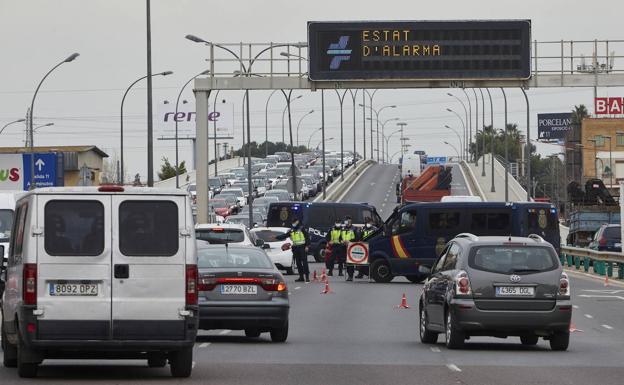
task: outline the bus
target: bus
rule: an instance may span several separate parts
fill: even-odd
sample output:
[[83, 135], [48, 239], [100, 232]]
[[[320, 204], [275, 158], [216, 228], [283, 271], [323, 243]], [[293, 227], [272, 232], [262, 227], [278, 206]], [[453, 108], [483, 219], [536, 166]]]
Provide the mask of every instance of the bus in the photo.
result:
[[555, 206], [547, 203], [525, 202], [425, 202], [409, 204], [396, 209], [382, 227], [368, 237], [370, 270], [371, 278], [377, 282], [389, 282], [396, 276], [404, 276], [412, 282], [420, 282], [426, 277], [419, 272], [419, 265], [431, 267], [448, 241], [460, 233], [471, 233], [477, 235], [525, 237], [531, 234], [537, 234], [553, 245], [559, 252], [560, 242], [558, 212]]
[[291, 227], [292, 221], [296, 218], [300, 221], [301, 225], [308, 230], [311, 245], [310, 250], [317, 262], [324, 261], [324, 253], [326, 245], [326, 236], [333, 226], [337, 219], [341, 223], [345, 216], [351, 216], [354, 226], [363, 226], [367, 218], [371, 218], [376, 226], [380, 226], [383, 222], [374, 207], [366, 203], [313, 202], [272, 202], [269, 206], [267, 217], [267, 227]]

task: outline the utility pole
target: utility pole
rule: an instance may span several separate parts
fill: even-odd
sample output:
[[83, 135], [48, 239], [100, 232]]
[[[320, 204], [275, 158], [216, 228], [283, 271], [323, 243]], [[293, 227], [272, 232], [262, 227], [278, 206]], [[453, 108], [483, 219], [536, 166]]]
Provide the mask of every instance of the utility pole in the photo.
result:
[[154, 183], [153, 172], [153, 124], [152, 101], [152, 73], [151, 50], [151, 27], [150, 4], [150, 0], [146, 0], [147, 41], [147, 136], [148, 134], [147, 143], [147, 169], [148, 177], [147, 179], [148, 187], [153, 187]]

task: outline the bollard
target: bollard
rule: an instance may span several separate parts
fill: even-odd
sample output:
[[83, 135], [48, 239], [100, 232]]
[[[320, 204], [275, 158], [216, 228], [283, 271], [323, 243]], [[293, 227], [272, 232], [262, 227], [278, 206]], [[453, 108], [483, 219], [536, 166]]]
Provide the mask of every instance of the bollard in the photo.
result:
[[594, 260], [593, 263], [593, 269], [595, 274], [601, 275], [600, 270], [600, 261]]
[[613, 277], [613, 263], [611, 262], [607, 262], [607, 269], [606, 274], [607, 274], [609, 278]]
[[589, 272], [590, 258], [588, 257], [584, 257], [584, 261], [583, 264], [584, 270], [586, 273]]
[[565, 254], [561, 253], [559, 256], [559, 259], [562, 266], [565, 266]]
[[624, 279], [624, 264], [622, 263], [618, 263], [618, 279]]
[[580, 268], [580, 264], [581, 260], [580, 257], [576, 256], [573, 258], [575, 259], [574, 263], [575, 261], [575, 266], [576, 270], [579, 270]]
[[571, 267], [572, 265], [572, 257], [571, 255], [567, 255], [567, 261], [568, 267]]

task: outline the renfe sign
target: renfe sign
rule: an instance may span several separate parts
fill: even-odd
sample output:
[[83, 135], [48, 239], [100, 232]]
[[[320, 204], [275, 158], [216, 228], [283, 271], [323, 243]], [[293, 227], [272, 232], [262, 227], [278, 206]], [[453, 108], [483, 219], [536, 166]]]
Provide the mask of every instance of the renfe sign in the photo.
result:
[[309, 78], [314, 81], [408, 79], [421, 80], [502, 79], [529, 79], [531, 67], [530, 54], [531, 20], [474, 20], [470, 21], [357, 21], [335, 22], [308, 22]]
[[595, 100], [595, 115], [609, 115], [624, 114], [624, 97], [596, 97]]

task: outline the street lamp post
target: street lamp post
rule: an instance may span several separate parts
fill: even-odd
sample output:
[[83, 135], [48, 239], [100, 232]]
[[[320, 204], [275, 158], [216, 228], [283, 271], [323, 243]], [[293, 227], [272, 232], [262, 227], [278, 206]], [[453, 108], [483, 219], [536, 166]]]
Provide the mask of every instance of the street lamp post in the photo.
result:
[[343, 121], [343, 106], [345, 97], [348, 90], [345, 90], [341, 96], [340, 92], [337, 90], [335, 90], [339, 100], [340, 108], [340, 148], [341, 170], [341, 181], [345, 180], [344, 179], [344, 142]]
[[613, 178], [612, 159], [612, 136], [602, 135], [603, 139], [608, 139], [609, 141], [609, 165], [610, 183], [609, 188], [613, 188]]
[[310, 110], [310, 111], [303, 115], [298, 122], [297, 127], [297, 132], [296, 130], [297, 135], [296, 136], [296, 142], [298, 147], [299, 145], [299, 130], [301, 122], [308, 116], [315, 112], [313, 111], [315, 110]]
[[45, 80], [54, 70], [60, 66], [65, 63], [71, 62], [76, 59], [79, 55], [78, 53], [74, 53], [56, 65], [46, 73], [40, 81], [33, 95], [29, 112], [29, 117], [30, 145], [30, 155], [31, 177], [29, 189], [35, 189], [35, 170], [34, 172], [35, 165], [34, 158], [33, 117], [34, 104], [36, 99], [37, 94], [40, 88]]
[[309, 151], [310, 147], [311, 140], [315, 133], [323, 129], [321, 127], [314, 130], [313, 131], [310, 135], [307, 143], [307, 147], [306, 147]]
[[[472, 89], [475, 99], [475, 166], [478, 166], [478, 140], [476, 140], [478, 131], [479, 108], [476, 91], [473, 87]], [[472, 144], [472, 129], [471, 132], [470, 144]]]
[[[129, 85], [124, 94], [122, 98], [120, 110], [120, 171], [118, 184], [123, 185], [124, 183], [124, 118], [123, 120], [124, 112], [124, 105], [125, 99], [127, 95], [134, 85], [145, 79], [149, 77], [147, 75], [139, 78]], [[166, 76], [174, 73], [171, 71], [165, 71], [155, 74], [150, 75], [153, 76], [160, 76], [158, 75]]]
[[446, 108], [447, 111], [452, 113], [459, 119], [462, 124], [464, 135], [464, 147], [462, 151], [464, 160], [468, 160], [468, 156], [467, 143], [468, 138], [466, 125], [464, 121], [458, 113], [453, 110], [449, 108]]
[[[391, 118], [384, 121], [381, 124], [382, 127], [380, 132], [382, 136], [383, 138], [384, 136], [385, 130], [385, 126], [388, 122], [393, 121], [397, 121], [401, 119], [397, 117], [395, 118]], [[384, 147], [384, 142], [382, 139], [382, 144], [381, 148], [382, 154], [385, 153], [387, 153], [387, 151]], [[382, 161], [384, 161], [384, 159], [386, 158], [382, 157]]]
[[24, 122], [26, 120], [22, 118], [23, 119], [18, 119], [10, 122], [4, 125], [0, 130], [0, 134], [9, 126], [16, 123]]
[[[505, 164], [504, 166], [505, 170], [505, 201], [507, 202], [509, 201], [508, 192], [509, 187], [508, 186], [508, 171], [509, 173], [508, 166], [509, 161], [508, 158], [508, 119], [507, 102], [505, 90], [501, 86], [501, 90], [504, 98], [504, 142]], [[529, 138], [527, 136], [527, 142], [529, 142]]]
[[[314, 148], [318, 150], [321, 145], [323, 141], [323, 139], [321, 139], [317, 144]], [[327, 138], [327, 141], [330, 141], [336, 139], [333, 137], [329, 137], [331, 138]]]
[[458, 158], [461, 158], [460, 154], [458, 150], [455, 146], [450, 143], [446, 141], [444, 141], [444, 145], [445, 144], [453, 148], [454, 152], [455, 151]]
[[526, 115], [526, 127], [527, 125], [526, 131], [527, 141], [525, 149], [525, 157], [527, 160], [527, 170], [526, 168], [527, 176], [527, 201], [531, 201], [531, 182], [532, 184], [531, 175], [531, 161], [530, 157], [531, 153], [530, 136], [530, 105], [528, 97], [526, 92], [524, 88], [520, 88], [525, 98], [527, 114]]
[[[282, 115], [282, 143], [286, 144], [285, 143], [285, 135], [284, 118], [288, 108], [288, 104], [286, 107], [285, 105]], [[291, 106], [293, 102], [298, 99], [302, 98], [302, 95], [299, 95], [293, 99], [290, 100], [290, 101]]]
[[[459, 147], [462, 148], [463, 148], [463, 145], [461, 137], [457, 131], [453, 128], [447, 125], [444, 126], [444, 127], [452, 131], [457, 136], [459, 143]], [[461, 157], [460, 158], [461, 160]]]
[[490, 191], [495, 192], [494, 166], [495, 136], [495, 132], [493, 124], [493, 102], [489, 88], [485, 88], [488, 95], [490, 103], [490, 122], [492, 135], [491, 142], [491, 180], [491, 187]]
[[408, 124], [405, 122], [400, 122], [396, 125], [400, 127], [400, 143], [401, 141], [400, 152], [402, 158], [403, 156], [403, 147], [404, 141], [403, 143], [404, 127]]
[[[371, 119], [370, 130], [370, 152], [371, 160], [374, 159], [373, 150], [373, 130], [372, 126], [373, 122], [372, 123], [373, 107], [373, 99], [376, 93], [379, 89], [375, 89], [372, 93], [369, 93], [366, 89], [365, 92], [369, 97], [369, 108], [370, 112], [369, 114]], [[366, 106], [362, 105], [360, 105], [364, 108]]]
[[482, 131], [481, 129], [482, 137], [482, 151], [483, 155], [482, 160], [482, 177], [486, 177], [485, 168], [485, 154], [486, 150], [485, 131], [485, 108], [484, 97], [483, 92], [481, 88], [479, 88], [480, 96], [481, 94], [482, 106]]
[[464, 94], [468, 102], [469, 108], [469, 117], [466, 122], [467, 124], [467, 132], [466, 137], [464, 141], [466, 148], [466, 154], [465, 159], [468, 163], [470, 160], [469, 155], [469, 146], [472, 142], [472, 107], [470, 99], [465, 89], [461, 89]]
[[265, 106], [265, 157], [269, 156], [268, 155], [268, 108], [269, 102], [274, 93], [278, 91], [277, 89], [273, 90], [267, 99]]
[[[458, 97], [451, 93], [447, 93], [447, 95], [452, 97], [456, 99], [462, 106], [464, 110], [466, 122], [469, 122], [471, 125], [471, 110], [470, 113], [470, 120], [468, 114], [468, 110], [467, 110], [464, 102]], [[464, 141], [463, 139], [464, 144], [466, 144], [467, 136], [467, 132], [464, 127]], [[468, 96], [465, 91], [466, 90], [462, 90], [467, 98], [467, 99], [470, 106], [470, 100]], [[462, 151], [463, 152], [465, 153], [465, 146]]]
[[182, 94], [187, 85], [192, 81], [198, 77], [202, 75], [206, 75], [210, 73], [210, 70], [205, 70], [189, 79], [181, 88], [177, 97], [176, 102], [176, 106], [174, 118], [175, 126], [175, 170], [176, 188], [179, 188], [179, 153], [178, 130], [178, 114], [179, 102]]
[[[399, 128], [391, 133], [386, 137], [386, 152], [385, 150], [386, 156], [386, 163], [390, 163], [389, 152], [389, 141], [393, 135], [394, 135], [401, 132], [403, 128]], [[399, 124], [398, 122], [397, 125]]]

